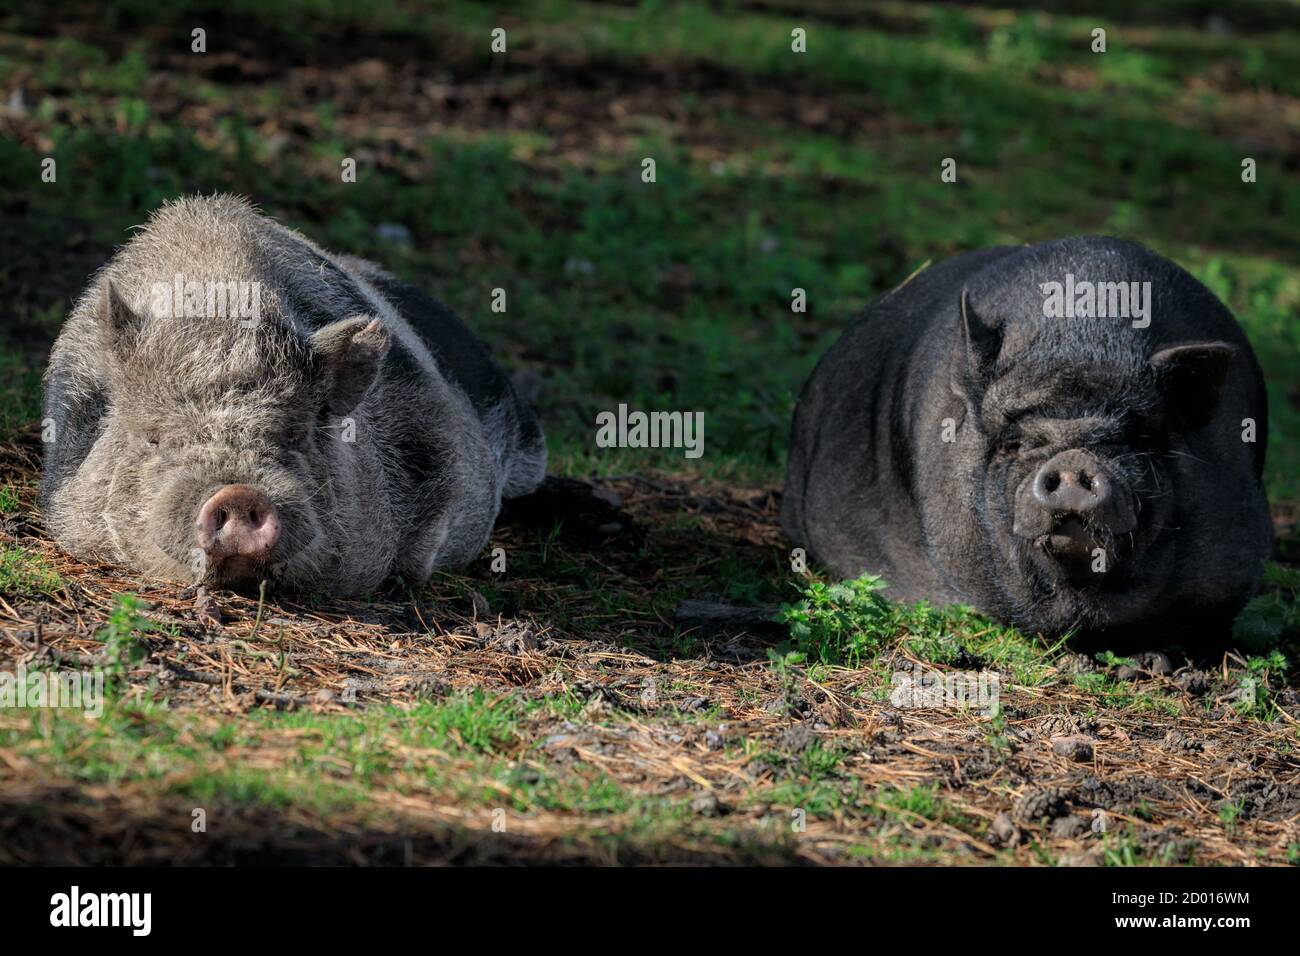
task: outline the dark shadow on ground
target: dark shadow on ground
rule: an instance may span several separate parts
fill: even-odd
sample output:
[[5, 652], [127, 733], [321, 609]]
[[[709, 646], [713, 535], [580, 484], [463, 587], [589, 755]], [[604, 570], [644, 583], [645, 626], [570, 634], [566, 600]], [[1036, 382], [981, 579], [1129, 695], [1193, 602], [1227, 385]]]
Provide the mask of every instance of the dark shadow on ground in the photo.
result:
[[[710, 847], [702, 841], [688, 845], [635, 839], [598, 841], [555, 826], [554, 832], [512, 833], [510, 814], [494, 817], [491, 809], [482, 810], [480, 827], [460, 826], [429, 821], [409, 824], [360, 824], [349, 818], [326, 817], [301, 809], [242, 805], [201, 807], [177, 801], [147, 806], [113, 796], [93, 798], [69, 786], [20, 785], [0, 795], [0, 865], [80, 866], [95, 865], [162, 866], [413, 866], [460, 864], [488, 865], [787, 864], [800, 862], [791, 846], [759, 843], [728, 849]], [[203, 809], [204, 832], [195, 832], [195, 809]], [[493, 830], [494, 818], [505, 828], [501, 833]], [[515, 827], [527, 828], [516, 814]]]

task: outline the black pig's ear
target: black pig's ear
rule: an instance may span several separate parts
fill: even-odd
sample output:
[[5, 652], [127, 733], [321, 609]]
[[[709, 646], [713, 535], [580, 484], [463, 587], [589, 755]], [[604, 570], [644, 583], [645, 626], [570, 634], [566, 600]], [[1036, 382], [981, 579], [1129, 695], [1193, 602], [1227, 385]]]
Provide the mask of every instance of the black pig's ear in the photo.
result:
[[311, 336], [311, 346], [324, 358], [327, 371], [327, 400], [330, 411], [336, 414], [344, 414], [359, 404], [375, 379], [390, 344], [389, 334], [377, 318], [362, 316], [342, 320], [323, 327]]
[[1231, 344], [1218, 341], [1173, 346], [1158, 351], [1151, 356], [1149, 363], [1155, 374], [1157, 382], [1172, 412], [1189, 427], [1197, 428], [1207, 424], [1218, 406], [1224, 384], [1235, 350]]
[[986, 385], [1002, 344], [1001, 329], [985, 321], [976, 311], [969, 300], [968, 290], [963, 289], [960, 301], [960, 316], [954, 368], [954, 387], [961, 393], [972, 399]]
[[125, 354], [131, 347], [143, 322], [142, 318], [135, 312], [118, 292], [112, 281], [106, 279], [101, 286], [96, 309], [105, 344], [110, 352], [119, 355]]

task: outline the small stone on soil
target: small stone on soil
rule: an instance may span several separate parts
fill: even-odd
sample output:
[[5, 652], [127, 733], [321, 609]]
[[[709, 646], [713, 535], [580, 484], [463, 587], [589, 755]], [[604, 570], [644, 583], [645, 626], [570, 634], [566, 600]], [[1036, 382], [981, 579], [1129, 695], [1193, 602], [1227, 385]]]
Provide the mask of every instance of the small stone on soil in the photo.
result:
[[410, 245], [412, 241], [411, 231], [405, 225], [398, 223], [385, 222], [378, 224], [375, 230], [376, 238], [399, 245]]
[[1196, 697], [1202, 696], [1210, 690], [1211, 684], [1209, 677], [1203, 671], [1186, 671], [1178, 676], [1175, 680], [1176, 684], [1191, 696]]
[[1083, 737], [1075, 736], [1058, 736], [1051, 739], [1052, 750], [1058, 755], [1077, 762], [1090, 762], [1095, 754], [1092, 742]]
[[1056, 819], [1052, 824], [1050, 831], [1053, 837], [1071, 839], [1079, 837], [1091, 831], [1089, 821], [1081, 817], [1072, 814]]
[[451, 691], [451, 685], [442, 678], [430, 675], [422, 675], [413, 679], [408, 686], [416, 697], [422, 699], [438, 699], [446, 696]]
[[1151, 677], [1164, 677], [1172, 674], [1173, 668], [1170, 658], [1162, 652], [1151, 651], [1139, 653], [1132, 656], [1133, 664], [1124, 664], [1117, 667], [1115, 671], [1116, 679], [1122, 681], [1135, 681]]
[[219, 627], [222, 622], [222, 613], [220, 605], [213, 595], [204, 587], [198, 587], [194, 600], [196, 617], [202, 625], [207, 626]]
[[538, 649], [540, 643], [532, 628], [526, 625], [511, 623], [504, 626], [487, 640], [487, 646], [511, 654], [518, 655]]
[[658, 690], [656, 681], [652, 678], [646, 678], [643, 685], [639, 698], [641, 706], [648, 709], [652, 709], [658, 706]]
[[692, 812], [706, 816], [716, 816], [720, 814], [721, 808], [718, 799], [712, 791], [706, 791], [693, 798], [691, 805]]
[[1101, 668], [1089, 656], [1082, 654], [1073, 654], [1063, 659], [1057, 668], [1068, 674], [1085, 674], [1095, 672]]
[[1171, 675], [1173, 671], [1173, 666], [1169, 657], [1164, 653], [1157, 651], [1150, 651], [1137, 654], [1135, 658], [1139, 665], [1154, 676], [1162, 677]]
[[783, 731], [778, 738], [778, 745], [784, 750], [791, 752], [801, 752], [809, 748], [816, 740], [816, 733], [810, 725], [804, 722], [794, 724]]
[[1004, 846], [1015, 846], [1021, 841], [1021, 835], [1010, 814], [1004, 811], [998, 814], [991, 823], [990, 835], [991, 841]]

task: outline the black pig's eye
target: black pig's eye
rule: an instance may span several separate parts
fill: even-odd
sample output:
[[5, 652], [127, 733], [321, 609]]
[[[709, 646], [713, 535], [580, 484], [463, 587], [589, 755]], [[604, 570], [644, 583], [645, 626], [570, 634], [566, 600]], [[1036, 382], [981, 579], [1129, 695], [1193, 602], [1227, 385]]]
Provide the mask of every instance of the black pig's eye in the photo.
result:
[[158, 433], [154, 432], [147, 432], [144, 437], [144, 442], [147, 447], [151, 449], [155, 449], [159, 447], [160, 443], [160, 439]]
[[1017, 439], [1007, 439], [1000, 442], [998, 449], [1001, 454], [1006, 455], [1013, 455], [1018, 453], [1021, 448], [1021, 442]]

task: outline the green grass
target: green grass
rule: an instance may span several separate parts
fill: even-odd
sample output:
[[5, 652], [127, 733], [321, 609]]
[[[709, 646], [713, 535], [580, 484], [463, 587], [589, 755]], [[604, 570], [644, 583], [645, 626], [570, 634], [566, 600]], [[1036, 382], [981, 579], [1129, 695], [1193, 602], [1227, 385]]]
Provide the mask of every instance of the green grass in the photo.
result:
[[895, 817], [904, 822], [909, 822], [917, 818], [950, 825], [973, 834], [981, 834], [984, 826], [979, 819], [954, 809], [942, 796], [935, 785], [923, 785], [904, 790], [885, 790], [877, 799], [877, 808], [888, 817]]
[[39, 420], [41, 409], [41, 364], [34, 355], [7, 349], [0, 351], [0, 442], [15, 440]]
[[1252, 599], [1241, 612], [1234, 624], [1233, 637], [1248, 651], [1257, 652], [1270, 650], [1279, 646], [1287, 647], [1295, 655], [1300, 649], [1300, 571], [1275, 564], [1268, 564], [1265, 570], [1265, 581], [1269, 591]]
[[[864, 659], [871, 659], [886, 642], [892, 642], [898, 633], [906, 612], [877, 593], [886, 587], [886, 582], [874, 575], [865, 575], [855, 580], [829, 585], [814, 580], [806, 587], [804, 599], [782, 609], [781, 620], [790, 627], [791, 642], [797, 653], [820, 662], [858, 666]], [[925, 614], [928, 609], [922, 606], [920, 613]]]
[[1238, 682], [1236, 708], [1238, 713], [1253, 719], [1268, 721], [1279, 719], [1283, 711], [1278, 705], [1274, 695], [1285, 683], [1285, 676], [1290, 667], [1290, 663], [1282, 651], [1275, 649], [1265, 656], [1254, 656], [1247, 659], [1244, 673]]
[[1106, 867], [1168, 866], [1173, 864], [1174, 847], [1170, 846], [1160, 851], [1149, 851], [1129, 834], [1106, 834], [1103, 838], [1102, 861]]
[[938, 609], [924, 602], [912, 605], [899, 604], [886, 598], [888, 582], [871, 574], [831, 585], [814, 579], [804, 585], [802, 600], [783, 606], [780, 619], [790, 628], [790, 647], [800, 658], [827, 664], [856, 667], [875, 659], [881, 650], [900, 642], [921, 660], [940, 665], [962, 664], [1005, 671], [1020, 685], [1035, 686], [1051, 676], [1051, 662], [1066, 642], [1061, 640], [1051, 644], [997, 624], [962, 605]]
[[12, 484], [0, 485], [0, 517], [18, 514], [22, 506], [22, 502], [16, 489]]
[[55, 594], [63, 585], [61, 578], [47, 560], [28, 549], [0, 543], [0, 594], [30, 598]]
[[209, 812], [229, 813], [231, 809], [310, 812], [383, 825], [385, 819], [374, 803], [374, 793], [424, 798], [461, 807], [463, 827], [486, 831], [497, 814], [559, 813], [576, 817], [616, 819], [617, 831], [604, 835], [612, 853], [637, 844], [652, 849], [663, 840], [693, 845], [706, 852], [711, 843], [754, 842], [753, 853], [780, 852], [781, 837], [731, 831], [697, 833], [690, 795], [653, 796], [631, 788], [582, 763], [561, 765], [549, 761], [537, 742], [520, 739], [516, 722], [524, 707], [515, 695], [490, 695], [477, 691], [407, 708], [378, 705], [350, 715], [263, 711], [223, 717], [172, 711], [160, 703], [121, 699], [111, 701], [103, 717], [95, 721], [59, 710], [0, 723], [0, 746], [30, 759], [43, 775], [117, 787], [144, 785], [160, 804], [202, 807]]
[[[200, 715], [171, 713], [163, 705], [133, 700], [117, 701], [97, 722], [55, 711], [50, 717], [33, 716], [28, 726], [8, 726], [0, 731], [0, 742], [38, 754], [45, 770], [70, 774], [84, 783], [165, 782], [165, 793], [195, 798], [219, 796], [242, 803], [276, 806], [298, 803], [324, 810], [359, 806], [369, 790], [401, 777], [403, 788], [449, 787], [482, 801], [500, 790], [480, 788], [481, 779], [508, 782], [512, 771], [502, 749], [515, 745], [515, 700], [475, 692], [435, 703], [423, 703], [408, 709], [386, 706], [346, 715], [256, 711], [241, 717], [215, 719]], [[554, 792], [545, 797], [540, 783], [517, 784], [512, 798], [520, 807], [557, 800]], [[242, 766], [240, 754], [261, 750], [271, 761], [260, 767]]]

